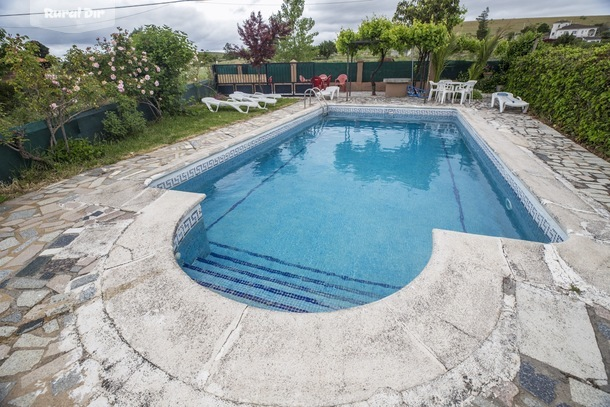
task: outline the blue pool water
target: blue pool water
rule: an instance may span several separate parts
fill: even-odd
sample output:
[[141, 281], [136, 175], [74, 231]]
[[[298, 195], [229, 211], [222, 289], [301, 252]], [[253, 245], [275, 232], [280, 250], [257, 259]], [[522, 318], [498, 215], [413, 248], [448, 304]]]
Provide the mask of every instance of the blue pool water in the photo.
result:
[[302, 129], [293, 137], [244, 163], [223, 165], [180, 185], [176, 189], [207, 194], [202, 206], [204, 222], [187, 236], [183, 245], [199, 246], [198, 255], [182, 264], [184, 271], [198, 283], [228, 297], [256, 306], [275, 310], [299, 312], [322, 312], [362, 305], [390, 295], [412, 281], [425, 266], [431, 256], [433, 228], [478, 234], [546, 242], [548, 238], [527, 214], [504, 181], [493, 179], [493, 170], [473, 154], [466, 138], [454, 122], [390, 122], [370, 120], [328, 118]]

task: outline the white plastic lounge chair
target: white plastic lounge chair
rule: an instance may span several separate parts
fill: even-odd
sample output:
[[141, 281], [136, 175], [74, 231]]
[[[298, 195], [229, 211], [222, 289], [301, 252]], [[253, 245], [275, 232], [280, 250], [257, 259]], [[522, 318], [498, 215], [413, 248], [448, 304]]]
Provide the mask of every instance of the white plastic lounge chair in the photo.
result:
[[493, 108], [496, 100], [498, 101], [500, 112], [501, 113], [503, 112], [506, 106], [512, 107], [516, 107], [521, 108], [523, 113], [526, 113], [530, 104], [526, 102], [519, 97], [515, 98], [512, 93], [508, 92], [496, 92], [492, 94], [491, 107]]
[[337, 98], [339, 93], [340, 87], [338, 86], [328, 86], [328, 87], [320, 91], [321, 95], [324, 97], [330, 97], [331, 102], [333, 100], [336, 95]]
[[[230, 99], [228, 100], [219, 100], [212, 97], [205, 97], [200, 100], [205, 104], [211, 112], [218, 112], [219, 107], [223, 106], [232, 108], [242, 113], [248, 113], [250, 108], [258, 108], [259, 106], [258, 102], [248, 101], [238, 101]], [[242, 108], [246, 108], [245, 112]]]
[[264, 97], [260, 95], [249, 94], [241, 92], [236, 92], [229, 95], [230, 99], [241, 101], [250, 101], [257, 102], [260, 109], [266, 109], [267, 105], [273, 105], [277, 103], [277, 100], [273, 98]]
[[260, 92], [256, 92], [252, 95], [256, 96], [260, 96], [268, 98], [278, 99], [282, 98], [282, 96], [281, 94], [271, 93], [268, 94]]

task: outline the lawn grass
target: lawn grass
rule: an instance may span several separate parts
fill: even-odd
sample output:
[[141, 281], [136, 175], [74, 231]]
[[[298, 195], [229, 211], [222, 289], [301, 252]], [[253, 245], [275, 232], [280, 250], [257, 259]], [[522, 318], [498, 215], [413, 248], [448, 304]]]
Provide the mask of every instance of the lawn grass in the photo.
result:
[[210, 112], [204, 104], [198, 104], [187, 107], [185, 114], [163, 118], [158, 121], [151, 123], [140, 133], [125, 139], [116, 141], [105, 141], [95, 145], [96, 157], [81, 163], [63, 163], [57, 164], [51, 169], [32, 168], [23, 172], [20, 178], [15, 180], [10, 184], [0, 184], [0, 203], [28, 192], [36, 190], [55, 182], [72, 177], [86, 170], [97, 167], [112, 164], [137, 154], [142, 154], [173, 143], [206, 133], [206, 132], [273, 111], [299, 101], [297, 98], [281, 98], [278, 103], [267, 110], [254, 110], [247, 114], [240, 113], [232, 109], [220, 109], [218, 113]]

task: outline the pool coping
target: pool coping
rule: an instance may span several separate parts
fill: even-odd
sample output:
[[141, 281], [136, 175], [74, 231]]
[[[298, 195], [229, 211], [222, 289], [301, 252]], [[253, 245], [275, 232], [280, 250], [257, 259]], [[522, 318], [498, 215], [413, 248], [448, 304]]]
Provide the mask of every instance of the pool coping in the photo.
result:
[[[94, 347], [104, 329], [119, 332], [120, 343], [148, 362], [147, 368], [167, 375], [182, 389], [195, 397], [244, 403], [288, 405], [321, 405], [351, 403], [378, 397], [380, 389], [390, 388], [401, 393], [403, 400], [422, 392], [434, 382], [437, 394], [456, 392], [456, 388], [467, 391], [459, 373], [479, 369], [479, 389], [516, 373], [516, 340], [511, 333], [515, 320], [514, 290], [504, 280], [518, 272], [508, 259], [507, 252], [513, 246], [534, 253], [540, 250], [560, 252], [576, 273], [582, 273], [574, 246], [597, 244], [574, 212], [585, 213], [593, 220], [600, 215], [598, 209], [538, 163], [539, 168], [525, 168], [524, 159], [532, 160], [531, 154], [476, 117], [470, 117], [470, 122], [511, 170], [524, 182], [558, 222], [566, 228], [569, 238], [565, 243], [545, 245], [434, 230], [433, 256], [421, 275], [411, 284], [390, 297], [369, 305], [326, 315], [312, 314], [303, 316], [256, 309], [231, 301], [203, 289], [190, 280], [175, 263], [172, 250], [175, 228], [183, 214], [197, 206], [201, 195], [166, 191], [142, 210], [140, 216], [123, 232], [116, 245], [130, 250], [131, 262], [118, 261], [119, 251], [113, 251], [100, 269], [103, 298], [76, 312], [84, 345]], [[456, 285], [462, 284], [461, 299], [447, 292], [444, 282], [453, 276]], [[358, 360], [374, 361], [378, 375], [357, 375], [363, 367]], [[463, 264], [455, 258], [467, 248], [481, 254]], [[417, 295], [415, 288], [437, 294], [438, 302]], [[269, 340], [270, 332], [283, 339], [284, 349]], [[477, 303], [468, 312], [459, 300]], [[227, 144], [233, 145], [252, 135], [245, 135]], [[351, 335], [361, 335], [360, 340], [346, 341]], [[248, 372], [265, 373], [258, 377], [246, 376]], [[264, 368], [274, 366], [275, 377]], [[253, 350], [261, 351], [264, 361], [254, 354]], [[413, 315], [418, 308], [428, 315]], [[455, 343], [468, 344], [456, 351]], [[160, 239], [150, 240], [153, 231]], [[462, 114], [473, 116], [464, 108]], [[335, 347], [321, 348], [325, 343]]]

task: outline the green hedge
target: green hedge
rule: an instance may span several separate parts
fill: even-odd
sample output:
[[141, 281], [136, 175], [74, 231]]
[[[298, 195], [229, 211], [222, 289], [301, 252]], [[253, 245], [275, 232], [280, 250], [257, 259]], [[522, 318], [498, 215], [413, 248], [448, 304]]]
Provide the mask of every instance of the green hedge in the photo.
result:
[[565, 46], [561, 47], [546, 47], [512, 62], [508, 74], [507, 89], [530, 103], [530, 109], [542, 119], [561, 129], [565, 133], [572, 136], [578, 141], [590, 146], [605, 155], [610, 157], [610, 43], [601, 46], [586, 48]]

